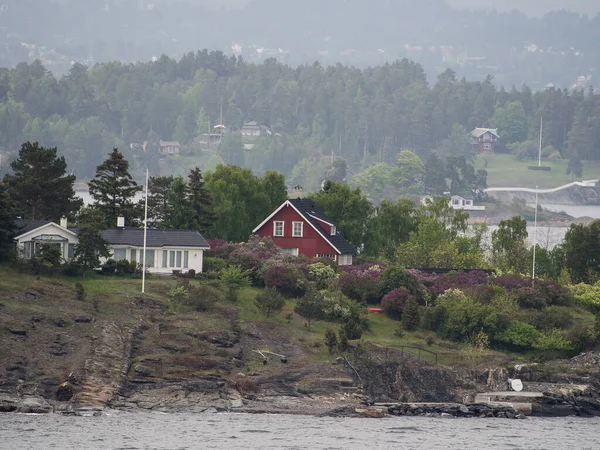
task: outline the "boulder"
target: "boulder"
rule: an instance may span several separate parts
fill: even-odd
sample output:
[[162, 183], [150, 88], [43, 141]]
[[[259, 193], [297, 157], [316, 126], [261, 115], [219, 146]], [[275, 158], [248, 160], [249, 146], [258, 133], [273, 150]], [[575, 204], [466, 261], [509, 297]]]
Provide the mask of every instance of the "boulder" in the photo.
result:
[[56, 390], [56, 399], [59, 401], [65, 402], [70, 400], [73, 396], [74, 394], [72, 385], [67, 381], [59, 385]]

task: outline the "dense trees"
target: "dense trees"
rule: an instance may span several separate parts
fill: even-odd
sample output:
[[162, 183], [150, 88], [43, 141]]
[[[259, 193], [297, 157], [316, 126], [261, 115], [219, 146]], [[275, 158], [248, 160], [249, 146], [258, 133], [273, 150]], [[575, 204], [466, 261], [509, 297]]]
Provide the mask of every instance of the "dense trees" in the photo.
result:
[[[442, 193], [445, 187], [454, 193], [476, 189], [486, 177], [469, 169], [473, 155], [467, 134], [475, 125], [499, 128], [500, 148], [526, 141], [536, 142], [541, 117], [544, 121], [544, 147], [556, 149], [556, 156], [571, 160], [572, 171], [578, 176], [581, 167], [576, 161], [600, 160], [600, 154], [592, 143], [598, 140], [600, 96], [589, 92], [549, 89], [533, 93], [529, 88], [497, 90], [489, 79], [470, 82], [447, 69], [430, 88], [421, 66], [406, 59], [362, 70], [340, 65], [327, 67], [316, 64], [292, 68], [272, 60], [256, 66], [218, 53], [201, 52], [187, 55], [178, 61], [163, 57], [154, 63], [127, 65], [111, 63], [90, 68], [75, 64], [68, 75], [58, 81], [38, 63], [23, 64], [2, 74], [6, 91], [0, 98], [0, 146], [10, 151], [17, 143], [36, 138], [42, 146], [58, 146], [80, 178], [92, 177], [105, 149], [118, 146], [132, 162], [132, 173], [140, 179], [145, 166], [153, 165], [155, 175], [182, 175], [190, 165], [213, 171], [219, 161], [250, 168], [258, 175], [274, 168], [309, 191], [317, 189], [323, 180], [356, 179], [355, 185], [364, 184], [365, 193], [374, 201], [414, 192]], [[180, 139], [183, 159], [170, 159], [159, 164], [157, 151], [159, 140]], [[239, 135], [243, 123], [252, 120], [267, 127], [270, 132], [254, 138]], [[221, 146], [208, 146], [201, 143], [221, 120], [226, 128]], [[411, 149], [425, 164], [424, 169], [410, 164], [407, 149]], [[427, 154], [435, 149], [437, 157], [427, 166]], [[135, 150], [147, 140], [146, 151]], [[26, 95], [35, 86], [36, 97]]]
[[12, 245], [12, 237], [16, 229], [14, 222], [15, 215], [14, 205], [8, 191], [6, 184], [0, 180], [0, 261], [3, 261], [7, 255], [9, 249]]
[[70, 216], [81, 206], [82, 201], [76, 197], [73, 188], [75, 176], [66, 174], [67, 164], [64, 157], [57, 155], [57, 148], [45, 148], [36, 143], [26, 142], [21, 147], [18, 158], [10, 164], [14, 173], [6, 175], [4, 180], [16, 207], [17, 212], [22, 218], [37, 220], [57, 220], [62, 216]]

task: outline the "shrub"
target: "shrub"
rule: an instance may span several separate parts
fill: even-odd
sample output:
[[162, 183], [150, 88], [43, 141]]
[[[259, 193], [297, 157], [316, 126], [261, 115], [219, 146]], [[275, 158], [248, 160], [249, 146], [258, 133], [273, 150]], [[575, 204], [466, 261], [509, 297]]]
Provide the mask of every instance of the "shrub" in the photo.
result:
[[250, 286], [249, 270], [244, 270], [239, 266], [228, 266], [227, 268], [221, 271], [220, 278], [221, 282], [227, 287], [228, 291], [227, 295], [229, 300], [233, 302], [237, 301], [237, 291]]
[[409, 331], [413, 331], [417, 329], [420, 325], [420, 321], [419, 306], [414, 298], [408, 298], [403, 311], [401, 320], [403, 329]]
[[196, 311], [206, 311], [215, 304], [224, 300], [225, 296], [222, 290], [210, 284], [201, 284], [191, 291], [188, 301], [190, 305], [194, 307]]
[[324, 340], [325, 344], [328, 348], [330, 354], [331, 354], [335, 351], [334, 350], [338, 348], [339, 343], [336, 334], [332, 329], [328, 328], [325, 334]]
[[284, 265], [275, 265], [267, 270], [263, 277], [264, 282], [266, 287], [271, 288], [275, 288], [278, 292], [287, 297], [295, 297], [303, 294], [305, 282], [305, 278], [302, 272], [296, 267], [290, 264]]
[[404, 288], [410, 291], [414, 295], [418, 295], [420, 290], [419, 285], [415, 277], [405, 269], [397, 265], [390, 265], [382, 271], [379, 280], [379, 289], [380, 295], [384, 296], [388, 293], [397, 288]]
[[117, 266], [117, 262], [113, 259], [108, 259], [101, 267], [101, 271], [103, 274], [112, 275], [116, 272]]
[[528, 170], [541, 171], [551, 171], [551, 166], [528, 166]]
[[285, 301], [281, 294], [279, 294], [275, 288], [266, 288], [256, 296], [254, 304], [257, 308], [264, 316], [268, 318], [272, 315], [276, 315], [280, 313], [283, 308], [285, 304]]
[[510, 324], [507, 329], [502, 332], [498, 333], [494, 336], [494, 340], [503, 344], [509, 349], [515, 351], [525, 351], [531, 349], [536, 344], [542, 334], [533, 326], [529, 324], [517, 321]]
[[80, 301], [86, 300], [85, 299], [87, 295], [84, 287], [80, 282], [76, 282], [75, 286], [76, 294], [76, 299]]
[[414, 297], [408, 289], [401, 287], [393, 290], [384, 296], [381, 302], [383, 310], [386, 315], [394, 320], [400, 320], [402, 316], [405, 306], [410, 299], [414, 300]]
[[122, 275], [129, 274], [130, 266], [129, 261], [125, 260], [119, 260], [116, 264], [116, 274], [118, 275]]
[[541, 310], [535, 314], [532, 320], [532, 325], [541, 330], [549, 330], [554, 328], [563, 329], [569, 328], [573, 323], [573, 319], [570, 312], [563, 308], [551, 306]]
[[515, 291], [516, 298], [519, 304], [522, 308], [526, 308], [541, 309], [548, 306], [547, 301], [547, 296], [543, 293], [536, 289], [532, 287], [520, 287]]
[[356, 301], [365, 301], [369, 303], [376, 303], [380, 299], [378, 282], [379, 276], [379, 271], [366, 269], [367, 270], [352, 270], [341, 275], [338, 282], [338, 286], [343, 293], [350, 298]]
[[543, 352], [570, 353], [574, 348], [574, 343], [568, 340], [563, 331], [557, 329], [553, 329], [542, 333], [537, 341], [533, 345], [534, 348]]
[[215, 272], [220, 274], [221, 271], [227, 267], [228, 263], [224, 259], [216, 257], [205, 257], [203, 261], [203, 271], [208, 273], [211, 272]]
[[310, 275], [317, 283], [320, 288], [324, 287], [328, 281], [335, 280], [339, 279], [339, 275], [334, 268], [329, 265], [327, 265], [322, 262], [314, 263], [308, 266], [308, 272]]
[[69, 277], [81, 276], [82, 272], [82, 267], [74, 261], [72, 260], [62, 265], [61, 270], [62, 274]]
[[339, 333], [345, 336], [347, 340], [353, 340], [360, 339], [364, 330], [360, 320], [353, 318], [352, 319], [345, 321], [340, 328]]
[[306, 292], [304, 296], [298, 300], [294, 308], [294, 312], [307, 320], [307, 327], [310, 332], [311, 322], [322, 318], [324, 314], [323, 307], [323, 297], [321, 293], [311, 286]]
[[590, 285], [582, 283], [571, 286], [570, 291], [576, 304], [593, 312], [600, 310], [600, 282]]

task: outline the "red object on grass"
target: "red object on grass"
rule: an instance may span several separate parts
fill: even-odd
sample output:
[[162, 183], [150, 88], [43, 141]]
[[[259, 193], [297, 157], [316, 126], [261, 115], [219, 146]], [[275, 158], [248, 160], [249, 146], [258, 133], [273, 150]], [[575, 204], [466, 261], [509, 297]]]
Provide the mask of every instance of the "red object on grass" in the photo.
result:
[[383, 309], [381, 308], [368, 308], [368, 312], [371, 313], [379, 313], [379, 314], [383, 313]]

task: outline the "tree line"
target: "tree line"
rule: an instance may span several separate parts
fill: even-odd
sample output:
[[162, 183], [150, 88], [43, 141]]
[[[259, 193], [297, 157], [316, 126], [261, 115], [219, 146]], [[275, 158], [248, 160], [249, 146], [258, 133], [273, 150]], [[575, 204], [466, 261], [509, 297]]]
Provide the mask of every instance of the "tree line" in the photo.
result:
[[[467, 212], [452, 209], [446, 196], [435, 196], [419, 204], [403, 197], [396, 201], [384, 200], [378, 204], [372, 203], [362, 191], [345, 183], [327, 181], [320, 190], [308, 195], [337, 224], [363, 261], [387, 261], [404, 267], [468, 269], [477, 268], [492, 268], [519, 274], [532, 274], [533, 249], [527, 244], [527, 222], [519, 216], [499, 222], [499, 227], [490, 235], [485, 223], [469, 225]], [[67, 163], [56, 148], [46, 148], [36, 143], [27, 142], [22, 145], [18, 158], [11, 163], [12, 171], [0, 183], [0, 244], [5, 258], [9, 253], [13, 237], [17, 231], [15, 219], [58, 221], [63, 216], [69, 217], [92, 245], [97, 245], [99, 232], [117, 225], [117, 217], [124, 216], [129, 226], [141, 226], [144, 215], [144, 204], [139, 195], [143, 189], [129, 174], [129, 163], [116, 147], [97, 168], [95, 176], [89, 183], [89, 191], [94, 202], [85, 208], [73, 189], [75, 177], [66, 172]], [[218, 164], [215, 170], [204, 173], [197, 167], [190, 169], [187, 177], [158, 176], [149, 178], [148, 207], [148, 225], [155, 228], [197, 230], [208, 238], [234, 242], [246, 242], [251, 235], [253, 229], [288, 198], [285, 175], [272, 170], [259, 177], [246, 168]], [[599, 220], [587, 226], [574, 223], [566, 234], [564, 243], [552, 249], [537, 247], [537, 275], [556, 280], [570, 276], [574, 281], [593, 282], [600, 276], [600, 266], [595, 255], [600, 247]]]
[[[132, 164], [132, 172], [139, 180], [146, 166], [164, 175], [181, 173], [192, 164], [211, 171], [220, 163], [245, 167], [260, 175], [271, 169], [283, 173], [290, 182], [314, 191], [325, 178], [339, 181], [359, 174], [379, 163], [394, 166], [401, 151], [410, 149], [425, 164], [433, 151], [450, 170], [447, 180], [463, 172], [455, 158], [464, 157], [468, 165], [473, 156], [467, 133], [476, 127], [496, 127], [501, 137], [499, 150], [510, 151], [523, 158], [535, 157], [541, 117], [544, 121], [544, 156], [569, 159], [574, 173], [581, 174], [581, 160], [599, 161], [600, 95], [590, 92], [548, 89], [534, 93], [528, 86], [496, 89], [490, 76], [483, 81], [460, 80], [451, 69], [441, 74], [433, 85], [429, 85], [422, 66], [406, 59], [362, 70], [341, 65], [325, 67], [317, 63], [294, 68], [270, 59], [261, 64], [251, 64], [237, 58], [206, 50], [187, 54], [178, 60], [163, 56], [154, 62], [131, 64], [105, 63], [90, 69], [75, 63], [68, 74], [58, 80], [38, 62], [20, 64], [14, 69], [0, 71], [0, 150], [9, 154], [0, 170], [6, 171], [9, 157], [15, 157], [21, 141], [36, 141], [47, 147], [58, 147], [69, 162], [68, 170], [81, 178], [91, 178], [106, 149], [118, 147]], [[271, 134], [253, 139], [250, 147], [238, 132], [247, 121], [255, 121], [269, 128]], [[221, 120], [228, 130], [217, 148], [205, 148], [200, 141]], [[159, 159], [159, 140], [176, 140], [182, 145], [181, 158]], [[404, 195], [410, 190], [410, 179], [407, 187], [401, 183], [396, 189]]]

